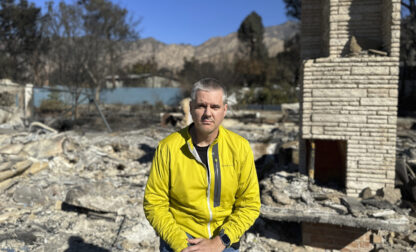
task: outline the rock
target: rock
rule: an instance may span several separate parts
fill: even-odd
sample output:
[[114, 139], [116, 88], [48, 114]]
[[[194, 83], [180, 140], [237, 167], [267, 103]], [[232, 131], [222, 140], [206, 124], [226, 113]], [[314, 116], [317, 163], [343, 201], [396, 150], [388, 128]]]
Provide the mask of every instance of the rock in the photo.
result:
[[34, 162], [28, 169], [24, 171], [23, 175], [32, 175], [45, 169], [48, 168], [48, 163], [46, 162]]
[[29, 160], [26, 160], [15, 163], [14, 165], [12, 165], [11, 169], [0, 172], [0, 181], [19, 175], [32, 165], [32, 162]]
[[24, 145], [22, 144], [10, 144], [5, 146], [4, 146], [0, 148], [0, 154], [15, 155], [16, 155], [23, 149]]
[[383, 188], [376, 191], [376, 195], [389, 202], [392, 204], [396, 204], [397, 202], [401, 200], [401, 194], [400, 189], [396, 188]]
[[31, 186], [21, 185], [14, 191], [13, 198], [15, 202], [20, 203], [27, 207], [31, 207], [35, 204], [46, 205], [49, 201], [49, 200], [47, 196], [42, 189], [36, 186]]
[[193, 122], [192, 117], [190, 113], [190, 106], [189, 106], [191, 99], [190, 97], [185, 97], [187, 98], [182, 99], [180, 103], [180, 106], [184, 115], [183, 118], [182, 122], [181, 120], [181, 125], [184, 127], [192, 123]]
[[285, 193], [276, 191], [273, 191], [272, 193], [272, 197], [274, 201], [280, 204], [285, 205], [291, 205], [293, 201], [293, 200], [288, 197]]
[[7, 222], [13, 223], [14, 221], [23, 215], [28, 213], [30, 211], [26, 209], [22, 210], [13, 210], [9, 209], [7, 210], [3, 210], [5, 211], [1, 214], [0, 215], [0, 223]]
[[126, 204], [125, 199], [118, 197], [115, 187], [112, 184], [103, 182], [98, 182], [94, 183], [91, 183], [76, 187], [70, 190], [67, 194], [65, 199], [65, 203], [75, 206], [90, 209], [94, 211], [103, 212], [117, 212], [118, 208], [122, 205]]
[[267, 205], [274, 205], [274, 201], [272, 197], [272, 196], [269, 195], [264, 193], [261, 197], [261, 200], [262, 204]]
[[384, 242], [382, 236], [378, 234], [372, 234], [370, 237], [372, 243], [376, 244], [380, 244]]
[[351, 36], [349, 45], [349, 49], [350, 55], [355, 56], [359, 55], [361, 53], [362, 49], [360, 45], [359, 45], [355, 36]]
[[366, 208], [362, 205], [358, 199], [351, 197], [345, 197], [341, 198], [341, 203], [348, 208], [349, 213], [356, 217], [362, 217], [366, 215], [365, 210], [366, 212]]
[[409, 235], [408, 238], [408, 239], [414, 243], [416, 243], [416, 233], [413, 233]]
[[60, 154], [63, 152], [63, 143], [66, 139], [62, 137], [56, 137], [58, 138], [49, 139], [45, 139], [38, 141], [29, 143], [25, 145], [23, 149], [29, 156], [40, 159], [51, 158]]
[[371, 188], [367, 187], [365, 188], [364, 188], [360, 194], [360, 197], [363, 199], [368, 199], [372, 197], [373, 195], [372, 196], [372, 192]]
[[373, 216], [377, 218], [387, 218], [392, 216], [397, 213], [396, 212], [392, 210], [378, 210], [380, 211], [376, 211], [371, 214], [371, 216]]
[[157, 239], [157, 236], [152, 227], [148, 224], [147, 220], [143, 219], [143, 221], [128, 229], [123, 231], [120, 235], [120, 236], [124, 238], [130, 243], [136, 244], [136, 246], [144, 241], [151, 241]]
[[312, 195], [311, 197], [311, 193], [308, 191], [304, 191], [303, 193], [302, 191], [301, 197], [302, 201], [309, 205], [312, 205], [314, 201]]
[[0, 163], [0, 172], [5, 171], [3, 170], [7, 170], [11, 168], [13, 164], [13, 162], [3, 162], [5, 163]]
[[336, 210], [338, 214], [344, 215], [348, 214], [348, 208], [346, 206], [339, 204], [334, 203], [331, 201], [326, 201], [322, 203], [322, 205], [330, 208]]
[[375, 207], [379, 209], [394, 209], [394, 205], [389, 202], [385, 200], [377, 199], [371, 198], [373, 199], [370, 199], [362, 200], [361, 203], [367, 206], [371, 206]]

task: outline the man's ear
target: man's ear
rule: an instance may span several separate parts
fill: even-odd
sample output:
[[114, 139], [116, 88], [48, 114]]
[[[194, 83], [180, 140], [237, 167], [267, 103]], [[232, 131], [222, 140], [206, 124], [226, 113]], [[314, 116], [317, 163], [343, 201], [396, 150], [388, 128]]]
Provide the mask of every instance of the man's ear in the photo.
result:
[[224, 106], [225, 114], [227, 113], [228, 105], [229, 104], [225, 104]]

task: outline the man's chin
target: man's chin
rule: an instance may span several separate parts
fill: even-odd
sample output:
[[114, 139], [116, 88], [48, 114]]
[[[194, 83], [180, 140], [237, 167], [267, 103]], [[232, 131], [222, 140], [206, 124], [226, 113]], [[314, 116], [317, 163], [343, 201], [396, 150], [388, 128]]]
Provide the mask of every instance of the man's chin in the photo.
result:
[[197, 129], [201, 132], [205, 133], [206, 134], [213, 132], [215, 127], [213, 124], [201, 124], [197, 126]]

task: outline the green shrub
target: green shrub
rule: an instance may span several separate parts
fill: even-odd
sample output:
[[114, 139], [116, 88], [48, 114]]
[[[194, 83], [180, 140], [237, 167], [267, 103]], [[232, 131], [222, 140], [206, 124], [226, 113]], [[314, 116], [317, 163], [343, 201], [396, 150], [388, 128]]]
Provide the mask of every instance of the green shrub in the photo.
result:
[[289, 85], [279, 85], [281, 86], [269, 87], [263, 87], [251, 88], [246, 92], [245, 92], [238, 102], [243, 105], [248, 104], [275, 104], [290, 103], [298, 101], [295, 92], [295, 88]]
[[42, 100], [42, 101], [39, 108], [40, 112], [44, 113], [48, 113], [61, 112], [66, 108], [65, 104], [62, 101], [54, 99], [44, 99], [46, 100]]

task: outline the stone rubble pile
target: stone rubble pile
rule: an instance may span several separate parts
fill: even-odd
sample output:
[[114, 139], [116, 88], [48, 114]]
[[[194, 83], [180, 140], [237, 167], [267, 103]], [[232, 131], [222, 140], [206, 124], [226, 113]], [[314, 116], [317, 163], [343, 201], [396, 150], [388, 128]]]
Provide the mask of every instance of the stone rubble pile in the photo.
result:
[[168, 135], [171, 130], [161, 129], [147, 129], [120, 134], [95, 133], [80, 135], [73, 132], [40, 134], [27, 132], [0, 134], [0, 188], [2, 192], [0, 196], [0, 248], [9, 248], [18, 251], [79, 251], [84, 248], [99, 249], [94, 251], [136, 251], [155, 250], [156, 242], [156, 235], [145, 219], [142, 207], [142, 199], [153, 153], [159, 140]]
[[[142, 207], [143, 195], [153, 155], [158, 142], [177, 129], [156, 127], [119, 133], [94, 132], [78, 133], [74, 131], [60, 132], [33, 127], [29, 130], [0, 129], [0, 248], [12, 251], [158, 251], [159, 239], [145, 218]], [[250, 231], [243, 236], [240, 251], [311, 251], [312, 248], [299, 245], [299, 241], [292, 238], [301, 236], [295, 228], [291, 239], [286, 227], [280, 227], [267, 210], [278, 207], [294, 209], [303, 212], [315, 209], [338, 216], [350, 215], [388, 220], [407, 214], [409, 210], [398, 208], [399, 196], [396, 191], [373, 194], [368, 192], [364, 209], [357, 208], [353, 199], [346, 198], [341, 192], [331, 189], [319, 187], [309, 183], [307, 177], [295, 172], [296, 165], [287, 160], [283, 163], [281, 155], [288, 150], [296, 151], [297, 126], [292, 123], [278, 123], [273, 125], [244, 125], [234, 124], [233, 130], [247, 138], [251, 142], [256, 160], [271, 157], [272, 162], [256, 162], [262, 179], [260, 183], [263, 207], [261, 216]], [[415, 246], [416, 234], [412, 225], [413, 230], [404, 237], [394, 236], [388, 231], [385, 240], [391, 239], [391, 244], [404, 243], [410, 246]], [[297, 222], [299, 217], [291, 213], [289, 221]]]

